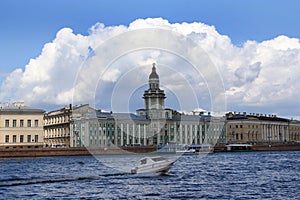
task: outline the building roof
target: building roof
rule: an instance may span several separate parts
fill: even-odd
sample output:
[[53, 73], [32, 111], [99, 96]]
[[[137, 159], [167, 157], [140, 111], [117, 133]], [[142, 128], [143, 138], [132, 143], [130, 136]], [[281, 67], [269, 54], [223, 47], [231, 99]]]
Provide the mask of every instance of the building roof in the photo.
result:
[[231, 114], [226, 114], [226, 119], [229, 120], [246, 120], [251, 119], [255, 120], [270, 121], [277, 121], [288, 122], [291, 120], [284, 118], [278, 117], [275, 115], [269, 115], [255, 114], [251, 114], [241, 113], [243, 114], [237, 113], [239, 114], [229, 113]]
[[179, 121], [195, 121], [193, 122], [197, 121], [201, 122], [206, 121], [211, 121], [213, 119], [218, 119], [220, 118], [213, 117], [210, 115], [200, 115], [202, 116], [198, 115], [180, 115], [176, 114], [178, 115], [174, 115], [172, 120]]
[[142, 116], [138, 116], [134, 114], [130, 113], [113, 113], [112, 115], [115, 120], [146, 120], [146, 117]]
[[38, 113], [42, 114], [46, 112], [45, 111], [41, 109], [34, 108], [26, 106], [22, 106], [18, 107], [14, 106], [9, 106], [5, 107], [1, 107], [0, 110], [0, 114], [11, 113], [15, 113], [19, 114], [24, 113], [24, 114], [29, 113]]
[[174, 115], [173, 118], [173, 120], [178, 121], [200, 121], [200, 117], [197, 115]]
[[155, 63], [153, 63], [152, 71], [149, 77], [149, 79], [158, 79], [159, 77], [157, 73], [156, 74], [156, 70]]

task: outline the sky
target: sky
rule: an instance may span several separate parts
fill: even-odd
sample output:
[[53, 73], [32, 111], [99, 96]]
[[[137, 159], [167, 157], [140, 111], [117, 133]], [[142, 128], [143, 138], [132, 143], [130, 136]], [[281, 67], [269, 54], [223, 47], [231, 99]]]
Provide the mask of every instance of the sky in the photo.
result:
[[[257, 0], [246, 1], [218, 0], [158, 1], [160, 0], [144, 1], [133, 0], [129, 1], [72, 0], [54, 0], [50, 1], [28, 0], [24, 1], [12, 0], [2, 0], [0, 4], [0, 82], [1, 88], [0, 101], [4, 102], [9, 99], [26, 101], [26, 104], [47, 109], [57, 108], [68, 104], [74, 91], [78, 69], [82, 64], [82, 58], [88, 58], [93, 50], [97, 54], [97, 47], [110, 38], [120, 35], [129, 30], [134, 30], [147, 27], [162, 28], [178, 32], [186, 37], [190, 38], [206, 52], [216, 68], [220, 72], [226, 98], [227, 110], [266, 113], [275, 113], [283, 116], [296, 117], [300, 116], [299, 91], [299, 56], [300, 20], [299, 1]], [[123, 65], [147, 65], [147, 61], [159, 62], [163, 66], [160, 71], [162, 79], [173, 63], [166, 58], [184, 62], [168, 53], [144, 51], [129, 54], [123, 58]], [[187, 106], [180, 108], [178, 96], [187, 96], [167, 85], [174, 80], [169, 77], [165, 78], [164, 88], [170, 97], [166, 103], [179, 109], [189, 110], [193, 108]], [[205, 89], [194, 90], [199, 105], [193, 105], [207, 110], [211, 109], [212, 103], [207, 100], [212, 95], [208, 85]], [[97, 96], [109, 96], [118, 81], [114, 80], [97, 87]], [[121, 60], [113, 64], [111, 68], [115, 75], [126, 72], [132, 68], [119, 67]], [[143, 107], [143, 102], [137, 99], [139, 92], [134, 92], [137, 100], [132, 100], [130, 111], [135, 107]], [[109, 109], [109, 102], [101, 101], [98, 106]], [[182, 70], [183, 82], [191, 72]], [[143, 68], [143, 75], [146, 79], [150, 69]], [[141, 81], [140, 93], [147, 86]], [[86, 61], [84, 66], [88, 67], [93, 61]], [[189, 81], [185, 81], [192, 88], [196, 87]], [[190, 65], [182, 63], [186, 70]], [[54, 86], [49, 86], [51, 82], [55, 82]], [[69, 75], [60, 76], [64, 72]], [[152, 55], [148, 58], [145, 54]], [[53, 88], [59, 86], [59, 90]], [[147, 33], [138, 33], [142, 35]]]

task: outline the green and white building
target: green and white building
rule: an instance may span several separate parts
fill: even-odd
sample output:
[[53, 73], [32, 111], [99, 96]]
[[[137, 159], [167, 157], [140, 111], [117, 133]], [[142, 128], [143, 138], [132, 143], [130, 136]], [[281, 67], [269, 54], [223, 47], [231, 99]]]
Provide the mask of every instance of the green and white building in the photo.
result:
[[94, 110], [91, 112], [73, 113], [71, 124], [71, 136], [70, 147], [96, 147], [109, 146], [139, 145], [153, 145], [170, 143], [185, 144], [207, 144], [226, 143], [225, 130], [225, 118], [221, 117], [214, 117], [209, 114], [194, 115], [188, 115], [180, 114], [174, 110], [165, 108], [165, 92], [159, 88], [159, 77], [156, 71], [155, 63], [153, 64], [152, 71], [149, 77], [149, 89], [145, 91], [143, 96], [145, 108], [136, 111], [136, 114], [128, 113], [115, 113], [103, 112], [100, 110]]

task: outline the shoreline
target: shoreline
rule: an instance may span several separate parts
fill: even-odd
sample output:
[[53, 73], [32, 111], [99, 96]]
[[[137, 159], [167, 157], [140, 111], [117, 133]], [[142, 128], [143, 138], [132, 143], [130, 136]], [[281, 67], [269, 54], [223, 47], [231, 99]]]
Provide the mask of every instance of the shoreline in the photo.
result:
[[[156, 153], [156, 146], [144, 146], [140, 147], [110, 147], [88, 148], [90, 149], [84, 148], [40, 148], [42, 147], [34, 148], [7, 148], [9, 149], [0, 148], [0, 158], [31, 157], [37, 157], [60, 156], [77, 156], [100, 155], [121, 155], [128, 154], [151, 153]], [[216, 145], [214, 148], [214, 153], [223, 152], [246, 151], [244, 152], [251, 151], [300, 151], [300, 144], [258, 144], [252, 146], [251, 149], [236, 149], [229, 151], [227, 150], [226, 145]]]

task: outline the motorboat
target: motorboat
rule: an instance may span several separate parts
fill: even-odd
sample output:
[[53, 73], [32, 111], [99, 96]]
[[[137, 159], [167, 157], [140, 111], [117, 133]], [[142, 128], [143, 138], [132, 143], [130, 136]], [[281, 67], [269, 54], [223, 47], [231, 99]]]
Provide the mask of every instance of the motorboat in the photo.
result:
[[167, 173], [176, 160], [170, 160], [160, 156], [155, 156], [157, 157], [145, 157], [140, 160], [139, 165], [131, 169], [131, 173], [133, 174], [142, 173], [163, 173], [161, 174]]

